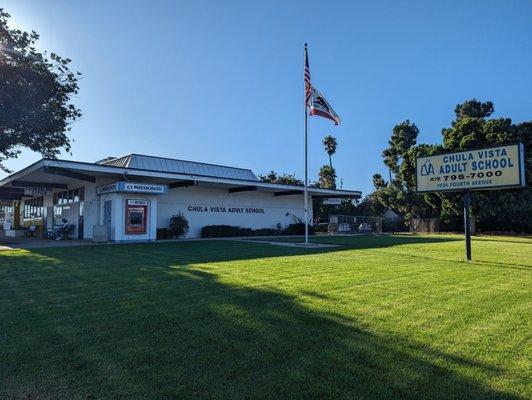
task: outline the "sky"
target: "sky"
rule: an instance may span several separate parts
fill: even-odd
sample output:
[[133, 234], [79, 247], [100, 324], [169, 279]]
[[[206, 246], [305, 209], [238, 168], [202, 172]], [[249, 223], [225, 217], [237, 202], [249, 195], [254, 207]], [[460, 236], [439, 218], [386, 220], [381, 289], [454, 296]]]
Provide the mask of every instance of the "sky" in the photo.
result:
[[[303, 136], [303, 43], [308, 42], [312, 82], [324, 95], [342, 119], [339, 127], [320, 117], [309, 117], [309, 178], [316, 181], [319, 168], [329, 161], [320, 140], [329, 133], [338, 139], [338, 148], [332, 162], [345, 189], [362, 190], [365, 195], [372, 190], [372, 175], [377, 172], [389, 176], [381, 157], [394, 125], [408, 118], [420, 128], [419, 143], [441, 143], [441, 130], [452, 122], [455, 105], [471, 98], [494, 101], [496, 117], [510, 117], [515, 123], [532, 119], [532, 0], [405, 1], [201, 1], [140, 1], [2, 0], [2, 7], [12, 15], [10, 26], [40, 33], [39, 49], [51, 51], [72, 59], [72, 69], [82, 72], [80, 91], [74, 101], [83, 110], [83, 117], [72, 125], [72, 154], [61, 154], [61, 158], [92, 162], [110, 156], [138, 153], [248, 168], [259, 174], [272, 170], [304, 177]], [[8, 168], [16, 171], [39, 159], [40, 155], [25, 150], [18, 159], [5, 162]]]

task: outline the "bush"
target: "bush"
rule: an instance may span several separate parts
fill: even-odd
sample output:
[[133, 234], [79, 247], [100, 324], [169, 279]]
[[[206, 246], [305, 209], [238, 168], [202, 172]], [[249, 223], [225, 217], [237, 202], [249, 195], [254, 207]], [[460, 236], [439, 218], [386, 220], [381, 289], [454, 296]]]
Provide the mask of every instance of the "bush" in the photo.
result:
[[159, 240], [170, 239], [171, 237], [170, 232], [168, 228], [157, 228], [156, 235], [156, 239]]
[[254, 235], [257, 236], [274, 236], [278, 235], [278, 231], [276, 229], [270, 228], [260, 228], [262, 229], [258, 229], [254, 230]]
[[[299, 223], [294, 223], [290, 224], [284, 229], [283, 230], [281, 234], [284, 235], [304, 235], [305, 233], [305, 224], [302, 222], [297, 222]], [[309, 225], [309, 229], [308, 230], [309, 234], [313, 235], [314, 233], [314, 227]]]
[[[229, 237], [263, 236], [290, 235], [304, 235], [304, 223], [294, 223], [282, 230], [271, 228], [265, 228], [255, 229], [236, 226], [224, 225], [210, 225], [206, 226], [201, 229], [201, 238]], [[313, 228], [309, 225], [309, 234], [314, 234]]]
[[172, 238], [177, 238], [182, 236], [186, 234], [189, 230], [189, 225], [187, 220], [183, 214], [180, 212], [177, 214], [172, 216], [170, 220], [169, 231]]
[[315, 224], [313, 225], [314, 229], [314, 232], [327, 233], [328, 233], [328, 231], [329, 223], [325, 222], [326, 223], [321, 223]]
[[201, 229], [201, 238], [225, 237], [248, 236], [252, 236], [253, 229], [249, 228], [242, 228], [238, 226], [222, 225], [208, 225]]

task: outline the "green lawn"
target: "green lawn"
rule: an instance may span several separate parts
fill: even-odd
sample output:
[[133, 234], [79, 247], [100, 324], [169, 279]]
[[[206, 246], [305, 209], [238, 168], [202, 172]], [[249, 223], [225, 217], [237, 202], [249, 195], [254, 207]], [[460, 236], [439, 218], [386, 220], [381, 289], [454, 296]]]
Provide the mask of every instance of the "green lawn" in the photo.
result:
[[463, 263], [464, 244], [461, 236], [319, 237], [312, 239], [345, 245], [341, 247], [313, 250], [244, 242], [218, 241], [74, 247], [0, 252], [0, 398], [43, 399], [177, 399], [186, 398], [239, 399], [247, 398], [296, 399], [531, 399], [531, 368], [532, 238], [474, 238], [472, 264]]

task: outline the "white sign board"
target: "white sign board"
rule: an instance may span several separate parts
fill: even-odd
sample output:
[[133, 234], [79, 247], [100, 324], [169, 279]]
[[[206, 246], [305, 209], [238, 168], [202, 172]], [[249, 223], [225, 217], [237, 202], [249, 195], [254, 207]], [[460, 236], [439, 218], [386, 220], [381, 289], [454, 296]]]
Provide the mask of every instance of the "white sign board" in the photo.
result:
[[416, 159], [416, 192], [424, 192], [457, 191], [468, 190], [512, 188], [525, 186], [524, 165], [524, 151], [522, 143], [502, 146], [478, 149], [467, 151], [424, 157]]
[[341, 205], [341, 203], [342, 199], [338, 198], [327, 198], [323, 200], [323, 204], [326, 205]]
[[146, 200], [135, 200], [129, 199], [128, 201], [127, 199], [127, 204], [133, 206], [146, 206], [148, 205], [148, 201]]
[[158, 194], [162, 194], [166, 193], [168, 189], [167, 185], [154, 184], [146, 183], [124, 182], [123, 181], [98, 187], [96, 190], [98, 195], [117, 192], [134, 193]]
[[115, 184], [111, 184], [97, 187], [97, 189], [96, 190], [98, 195], [100, 195], [117, 191], [117, 183], [113, 183]]
[[145, 193], [158, 194], [162, 194], [166, 193], [167, 187], [166, 185], [162, 185], [142, 183], [135, 183], [125, 182], [123, 191], [128, 192]]

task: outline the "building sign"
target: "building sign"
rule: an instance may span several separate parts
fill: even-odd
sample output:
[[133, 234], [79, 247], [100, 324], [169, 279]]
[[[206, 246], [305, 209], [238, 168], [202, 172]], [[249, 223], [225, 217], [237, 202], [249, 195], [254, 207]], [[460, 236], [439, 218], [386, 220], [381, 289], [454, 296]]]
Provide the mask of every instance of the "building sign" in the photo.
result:
[[342, 199], [338, 198], [327, 198], [323, 200], [323, 204], [326, 205], [341, 205], [341, 203]]
[[53, 194], [53, 190], [52, 188], [38, 187], [25, 187], [24, 190], [24, 196], [52, 196]]
[[463, 191], [464, 190], [499, 189], [525, 186], [524, 165], [524, 149], [522, 143], [495, 147], [417, 158], [416, 163], [416, 192]]
[[147, 183], [125, 182], [122, 181], [107, 185], [101, 186], [96, 189], [98, 195], [117, 192], [132, 193], [158, 194], [162, 194], [166, 193], [168, 189], [166, 185], [153, 184]]
[[123, 185], [123, 191], [126, 192], [146, 193], [153, 194], [163, 194], [167, 192], [167, 185], [161, 185], [141, 183], [119, 182], [119, 190]]
[[127, 205], [138, 206], [146, 206], [148, 205], [148, 201], [146, 200], [127, 200]]
[[114, 184], [105, 185], [103, 186], [97, 187], [97, 194], [100, 195], [108, 193], [117, 192], [118, 190], [118, 183], [114, 183]]
[[207, 213], [226, 213], [249, 214], [264, 214], [265, 212], [264, 208], [242, 207], [236, 207], [214, 206], [192, 205], [186, 206], [186, 210], [190, 212]]

